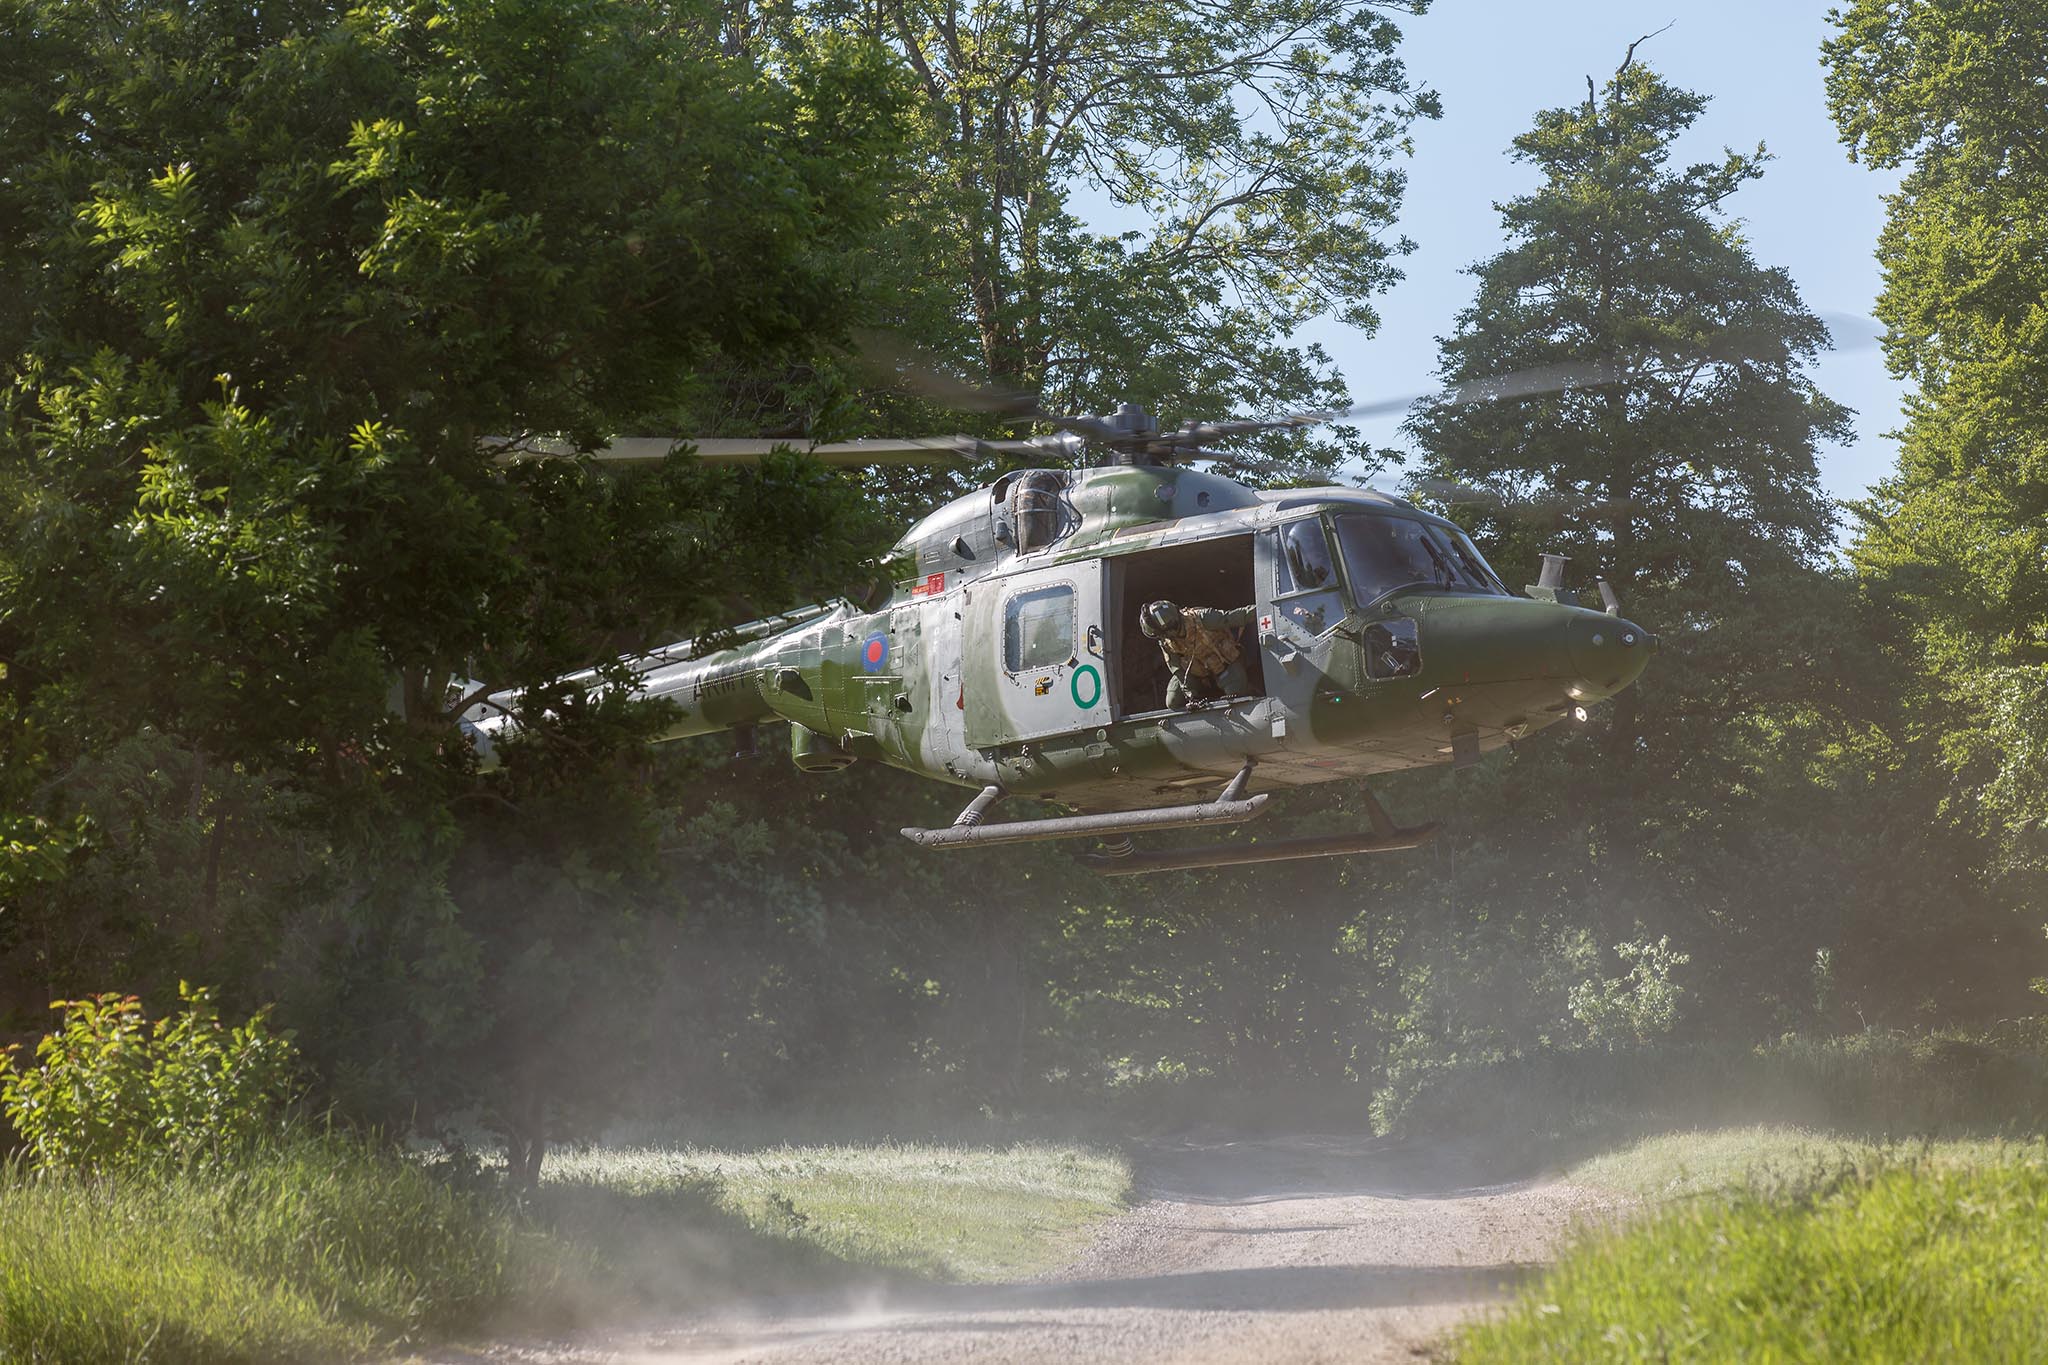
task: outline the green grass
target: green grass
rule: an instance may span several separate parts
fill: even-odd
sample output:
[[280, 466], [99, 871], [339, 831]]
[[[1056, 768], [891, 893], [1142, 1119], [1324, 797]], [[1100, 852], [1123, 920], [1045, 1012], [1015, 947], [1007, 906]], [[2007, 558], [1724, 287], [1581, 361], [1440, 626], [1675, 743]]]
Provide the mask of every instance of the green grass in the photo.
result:
[[1881, 1142], [1788, 1125], [1762, 1125], [1667, 1133], [1643, 1139], [1573, 1166], [1565, 1177], [1572, 1182], [1639, 1196], [1665, 1199], [1742, 1189], [1763, 1193], [1797, 1193], [1836, 1177], [1843, 1171], [1914, 1159], [1941, 1165], [1983, 1165], [2034, 1149], [1988, 1139], [1957, 1139], [1910, 1142]]
[[591, 1187], [644, 1195], [678, 1191], [705, 1194], [759, 1235], [815, 1249], [838, 1260], [954, 1281], [989, 1281], [1029, 1274], [1068, 1259], [1093, 1225], [1120, 1207], [1132, 1179], [1128, 1163], [1119, 1155], [1079, 1146], [1023, 1143], [997, 1149], [908, 1145], [781, 1147], [749, 1152], [657, 1147], [605, 1149], [556, 1157], [546, 1177], [550, 1194]]
[[1793, 1128], [1760, 1127], [1664, 1135], [1581, 1164], [1567, 1178], [1661, 1200], [1646, 1216], [1584, 1234], [1504, 1315], [1469, 1326], [1450, 1345], [1453, 1359], [1473, 1365], [1533, 1361], [1990, 1361], [2038, 1359], [2048, 1332], [2048, 1147], [1987, 1141], [1879, 1144]]
[[1731, 1123], [1787, 1124], [1872, 1135], [1938, 1133], [2033, 1133], [2048, 1128], [2048, 1037], [2030, 1020], [1984, 1034], [1870, 1032], [1824, 1040], [1791, 1036], [1752, 1048], [1711, 1044], [1650, 1046], [1638, 1049], [1546, 1048], [1404, 1069], [1374, 1100], [1377, 1122], [1410, 1136], [1497, 1133], [1509, 1148]]
[[101, 1178], [0, 1171], [0, 1361], [240, 1362], [363, 1358], [450, 1336], [576, 1324], [650, 1303], [673, 1309], [747, 1290], [814, 1285], [880, 1270], [948, 1279], [987, 1279], [1028, 1272], [1061, 1260], [1095, 1221], [1118, 1207], [1130, 1175], [1122, 1159], [1084, 1148], [1030, 1145], [983, 1149], [908, 1146], [781, 1148], [757, 1153], [638, 1149], [561, 1156], [551, 1163], [541, 1195], [526, 1209], [486, 1191], [456, 1189], [413, 1162], [345, 1137], [307, 1137], [206, 1175], [142, 1169]]
[[343, 1138], [308, 1138], [209, 1173], [136, 1171], [100, 1178], [55, 1174], [34, 1178], [17, 1166], [0, 1177], [0, 1359], [34, 1361], [247, 1361], [344, 1357], [469, 1325], [503, 1301], [547, 1293], [561, 1280], [570, 1259], [501, 1210], [447, 1188], [416, 1166]]

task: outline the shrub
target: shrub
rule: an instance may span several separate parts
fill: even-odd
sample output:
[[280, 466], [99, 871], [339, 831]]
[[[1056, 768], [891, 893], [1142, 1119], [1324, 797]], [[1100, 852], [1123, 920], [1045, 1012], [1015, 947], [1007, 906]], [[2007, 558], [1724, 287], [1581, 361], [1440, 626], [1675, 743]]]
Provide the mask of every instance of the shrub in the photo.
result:
[[1630, 967], [1623, 977], [1588, 980], [1572, 987], [1567, 998], [1569, 1014], [1585, 1027], [1590, 1041], [1611, 1047], [1630, 1043], [1642, 1045], [1669, 1034], [1676, 1025], [1683, 988], [1671, 981], [1673, 970], [1690, 962], [1690, 955], [1672, 949], [1667, 935], [1650, 944], [1646, 937], [1615, 944], [1616, 955]]
[[62, 1014], [61, 1026], [37, 1044], [35, 1066], [21, 1069], [10, 1057], [0, 1057], [0, 1103], [36, 1165], [48, 1170], [108, 1168], [163, 1157], [179, 1162], [209, 1161], [227, 1152], [244, 1150], [260, 1137], [277, 1134], [294, 1088], [297, 1055], [289, 1035], [270, 1032], [265, 1009], [235, 1027], [222, 1023], [209, 989], [180, 983], [181, 1011], [150, 1023], [137, 997], [108, 994], [53, 1003]]

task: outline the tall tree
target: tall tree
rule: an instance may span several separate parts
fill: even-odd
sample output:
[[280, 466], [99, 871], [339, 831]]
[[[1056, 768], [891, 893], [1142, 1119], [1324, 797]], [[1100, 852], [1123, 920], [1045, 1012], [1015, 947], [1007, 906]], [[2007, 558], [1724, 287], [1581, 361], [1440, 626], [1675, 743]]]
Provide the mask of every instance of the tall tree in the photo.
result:
[[1893, 372], [1914, 384], [1896, 470], [1857, 511], [1861, 524], [1853, 555], [1873, 594], [1912, 622], [1913, 655], [1924, 662], [1931, 730], [1959, 774], [1963, 807], [1982, 815], [2013, 856], [2048, 865], [2048, 134], [2043, 128], [2041, 73], [2048, 68], [2048, 4], [2033, 0], [1994, 4], [1960, 0], [1859, 1], [1831, 14], [1839, 33], [1824, 46], [1830, 107], [1852, 156], [1878, 167], [1910, 167], [1890, 206], [1879, 249], [1886, 284], [1877, 306]]
[[1512, 153], [1543, 175], [1539, 189], [1499, 206], [1510, 245], [1473, 269], [1478, 292], [1444, 343], [1440, 377], [1451, 386], [1521, 370], [1561, 367], [1589, 382], [1541, 397], [1424, 410], [1410, 426], [1423, 454], [1422, 474], [1477, 485], [1509, 511], [1488, 517], [1490, 534], [1512, 562], [1532, 563], [1535, 543], [1573, 553], [1583, 573], [1601, 572], [1618, 587], [1627, 612], [1661, 632], [1666, 654], [1651, 677], [1616, 700], [1606, 757], [1627, 766], [1647, 741], [1664, 767], [1684, 763], [1728, 717], [1764, 701], [1804, 648], [1787, 614], [1830, 546], [1834, 515], [1817, 482], [1816, 441], [1848, 438], [1847, 412], [1818, 392], [1805, 371], [1828, 339], [1785, 271], [1757, 264], [1724, 204], [1742, 185], [1763, 173], [1764, 148], [1674, 169], [1670, 149], [1707, 106], [1704, 97], [1674, 88], [1642, 64], [1631, 59], [1581, 104], [1543, 111]]
[[1411, 82], [1397, 56], [1397, 14], [1421, 14], [1428, 0], [1201, 0], [1194, 4], [1157, 0], [888, 0], [880, 4], [819, 0], [778, 10], [742, 4], [728, 14], [732, 46], [772, 49], [821, 23], [889, 44], [914, 75], [922, 174], [899, 196], [890, 247], [875, 263], [894, 300], [877, 318], [963, 376], [1043, 392], [1055, 408], [1096, 410], [1123, 397], [1187, 411], [1334, 403], [1343, 389], [1327, 356], [1290, 338], [1309, 319], [1333, 314], [1366, 329], [1377, 323], [1369, 300], [1398, 276], [1394, 264], [1410, 244], [1393, 233], [1411, 122], [1437, 114], [1436, 96]]
[[1828, 339], [1785, 271], [1757, 263], [1727, 208], [1732, 195], [1763, 172], [1764, 148], [1676, 166], [1671, 151], [1708, 104], [1632, 58], [1582, 102], [1541, 112], [1513, 152], [1542, 176], [1536, 189], [1499, 206], [1508, 246], [1476, 267], [1477, 294], [1443, 345], [1440, 373], [1447, 386], [1540, 367], [1562, 367], [1586, 382], [1558, 393], [1422, 411], [1413, 421], [1424, 493], [1445, 483], [1478, 490], [1449, 496], [1505, 566], [1533, 565], [1538, 549], [1571, 554], [1581, 586], [1599, 572], [1615, 584], [1625, 613], [1660, 635], [1657, 664], [1580, 735], [1545, 735], [1462, 801], [1456, 875], [1441, 879], [1419, 921], [1447, 926], [1429, 935], [1486, 958], [1511, 942], [1528, 955], [1590, 929], [1601, 948], [1645, 930], [1689, 947], [1731, 1019], [1761, 994], [1785, 998], [1817, 948], [1838, 942], [1831, 899], [1761, 912], [1746, 870], [1782, 853], [1784, 811], [1823, 804], [1801, 752], [1817, 733], [1843, 738], [1869, 700], [1854, 694], [1861, 656], [1843, 585], [1826, 573], [1834, 516], [1817, 483], [1816, 443], [1849, 437], [1846, 411], [1817, 391], [1807, 369]]

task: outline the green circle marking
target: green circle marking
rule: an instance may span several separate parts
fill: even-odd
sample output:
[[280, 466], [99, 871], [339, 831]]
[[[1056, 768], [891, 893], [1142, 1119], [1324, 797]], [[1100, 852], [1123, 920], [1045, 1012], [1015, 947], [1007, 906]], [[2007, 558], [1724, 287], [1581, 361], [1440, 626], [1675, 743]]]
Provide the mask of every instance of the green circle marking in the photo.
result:
[[[1102, 694], [1102, 682], [1098, 671], [1093, 665], [1082, 665], [1074, 671], [1070, 684], [1070, 691], [1074, 702], [1077, 707], [1084, 710], [1091, 708], [1100, 701]], [[1085, 701], [1082, 695], [1082, 681], [1085, 677], [1089, 681], [1090, 691]]]

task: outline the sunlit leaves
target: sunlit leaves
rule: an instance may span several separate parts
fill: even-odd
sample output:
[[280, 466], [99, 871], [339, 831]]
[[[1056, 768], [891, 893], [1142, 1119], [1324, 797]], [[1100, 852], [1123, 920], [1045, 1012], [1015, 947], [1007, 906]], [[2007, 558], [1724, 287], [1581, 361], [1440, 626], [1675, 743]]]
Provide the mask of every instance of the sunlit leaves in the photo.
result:
[[[902, 188], [892, 244], [882, 253], [886, 322], [970, 377], [1043, 391], [1051, 409], [1103, 411], [1128, 398], [1162, 410], [1169, 421], [1256, 410], [1340, 405], [1344, 393], [1329, 358], [1291, 335], [1311, 317], [1335, 315], [1371, 327], [1371, 298], [1398, 276], [1394, 263], [1408, 245], [1391, 235], [1409, 124], [1436, 111], [1435, 97], [1409, 79], [1396, 55], [1397, 16], [1426, 8], [1406, 0], [1255, 0], [1248, 4], [1097, 0], [1074, 7], [1043, 0], [985, 0], [968, 8], [895, 0], [879, 9], [808, 3], [763, 24], [769, 45], [805, 40], [821, 25], [877, 36], [901, 55], [920, 97], [917, 148], [927, 172]], [[1300, 436], [1267, 439], [1264, 456], [1299, 456]]]
[[2048, 55], [2048, 9], [2038, 0], [2004, 4], [1858, 1], [1833, 14], [1838, 33], [1826, 46], [1830, 107], [1852, 153], [1875, 165], [1908, 167], [1879, 246], [1887, 284], [1875, 310], [1888, 327], [1887, 356], [1895, 372], [1915, 382], [1896, 473], [1856, 509], [1863, 524], [1853, 553], [1874, 598], [1909, 620], [1931, 724], [1958, 770], [1960, 810], [1982, 809], [2008, 835], [2048, 822], [2048, 798], [2026, 774], [2048, 736], [2033, 677], [2048, 659], [2048, 146], [2042, 135], [2043, 71]]

